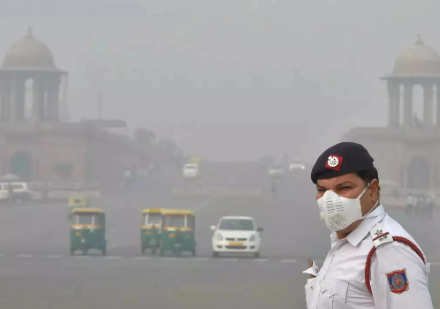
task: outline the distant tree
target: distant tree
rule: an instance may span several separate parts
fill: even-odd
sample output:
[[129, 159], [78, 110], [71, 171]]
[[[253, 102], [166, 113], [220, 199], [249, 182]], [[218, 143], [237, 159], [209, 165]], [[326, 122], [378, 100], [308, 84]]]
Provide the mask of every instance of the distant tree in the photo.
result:
[[154, 149], [153, 144], [156, 137], [154, 131], [148, 130], [144, 128], [140, 128], [135, 131], [134, 136], [139, 152], [139, 157], [140, 165], [144, 168], [153, 160], [154, 154]]
[[148, 130], [144, 128], [140, 128], [136, 130], [134, 134], [135, 140], [143, 144], [147, 144], [151, 145], [154, 140], [155, 140], [156, 136], [154, 132], [155, 131]]
[[157, 143], [157, 147], [161, 155], [163, 155], [169, 158], [174, 156], [177, 150], [177, 147], [174, 141], [173, 141], [169, 139], [165, 138], [164, 139], [160, 139]]

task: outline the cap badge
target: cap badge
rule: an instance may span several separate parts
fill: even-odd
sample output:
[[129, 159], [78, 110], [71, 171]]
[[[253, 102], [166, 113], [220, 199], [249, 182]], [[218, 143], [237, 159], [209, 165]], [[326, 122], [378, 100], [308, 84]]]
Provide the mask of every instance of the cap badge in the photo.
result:
[[332, 169], [338, 171], [340, 170], [343, 159], [343, 157], [336, 155], [330, 155], [325, 165], [326, 168]]

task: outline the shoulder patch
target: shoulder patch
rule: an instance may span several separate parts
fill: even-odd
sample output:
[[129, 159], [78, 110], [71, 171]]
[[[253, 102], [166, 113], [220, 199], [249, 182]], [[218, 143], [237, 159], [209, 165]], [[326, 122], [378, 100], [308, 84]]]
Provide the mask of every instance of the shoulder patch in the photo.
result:
[[400, 269], [402, 270], [397, 270], [387, 273], [386, 274], [390, 292], [397, 294], [401, 294], [406, 291], [409, 290], [409, 285], [408, 278], [406, 273], [406, 269]]
[[385, 244], [386, 243], [393, 242], [393, 238], [392, 235], [390, 235], [388, 231], [386, 231], [384, 227], [379, 223], [378, 223], [370, 230], [370, 234], [373, 240], [373, 243], [376, 248], [381, 245]]

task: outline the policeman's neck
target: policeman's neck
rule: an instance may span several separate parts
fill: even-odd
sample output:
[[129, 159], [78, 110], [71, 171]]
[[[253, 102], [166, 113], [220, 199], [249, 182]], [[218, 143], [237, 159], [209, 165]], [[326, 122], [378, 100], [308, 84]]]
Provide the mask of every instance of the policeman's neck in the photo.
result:
[[355, 222], [345, 229], [340, 231], [336, 231], [337, 239], [344, 239], [353, 231], [361, 224], [361, 221], [356, 221], [358, 222]]

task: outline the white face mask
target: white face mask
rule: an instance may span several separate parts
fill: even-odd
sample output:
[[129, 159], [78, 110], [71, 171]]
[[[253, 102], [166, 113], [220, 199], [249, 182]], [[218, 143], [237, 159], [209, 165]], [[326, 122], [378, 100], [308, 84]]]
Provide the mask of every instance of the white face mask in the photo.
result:
[[323, 196], [317, 200], [320, 211], [320, 217], [327, 227], [329, 229], [333, 232], [341, 231], [349, 226], [353, 223], [366, 217], [374, 208], [374, 206], [370, 212], [364, 216], [362, 216], [361, 204], [360, 199], [370, 186], [368, 185], [357, 198], [347, 198], [340, 196], [332, 190], [327, 190]]

